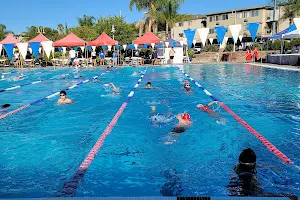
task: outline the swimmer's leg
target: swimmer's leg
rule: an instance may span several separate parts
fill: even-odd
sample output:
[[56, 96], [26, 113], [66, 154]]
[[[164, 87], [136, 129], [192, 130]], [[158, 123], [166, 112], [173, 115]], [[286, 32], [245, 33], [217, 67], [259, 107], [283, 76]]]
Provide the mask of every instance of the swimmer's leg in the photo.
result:
[[168, 135], [169, 136], [167, 141], [163, 142], [165, 143], [163, 144], [170, 145], [176, 142], [180, 135], [180, 133], [173, 132], [169, 132]]

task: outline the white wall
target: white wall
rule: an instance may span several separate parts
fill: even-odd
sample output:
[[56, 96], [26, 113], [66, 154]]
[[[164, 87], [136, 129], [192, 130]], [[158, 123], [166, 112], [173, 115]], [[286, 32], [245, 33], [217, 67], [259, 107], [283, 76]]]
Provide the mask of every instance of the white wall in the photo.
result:
[[[183, 47], [174, 47], [175, 54], [173, 62], [175, 64], [179, 64], [183, 63]], [[165, 58], [168, 65], [170, 62], [170, 58], [169, 53], [171, 49], [172, 48], [165, 48]]]

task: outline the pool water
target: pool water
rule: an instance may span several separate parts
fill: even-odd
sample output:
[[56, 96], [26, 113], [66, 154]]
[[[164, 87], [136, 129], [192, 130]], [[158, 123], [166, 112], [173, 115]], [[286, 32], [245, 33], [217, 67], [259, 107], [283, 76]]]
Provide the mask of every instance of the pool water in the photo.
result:
[[[74, 196], [82, 197], [117, 196], [224, 196], [233, 195], [229, 187], [234, 165], [238, 163], [238, 158], [241, 151], [249, 147], [253, 149], [257, 156], [257, 163], [263, 167], [258, 168], [257, 178], [262, 189], [269, 194], [289, 194], [300, 195], [299, 157], [300, 147], [300, 77], [298, 72], [264, 68], [248, 65], [186, 65], [183, 70], [196, 80], [264, 136], [295, 163], [290, 165], [285, 164], [275, 156], [230, 115], [220, 108], [217, 110], [226, 121], [225, 123], [217, 123], [205, 113], [196, 109], [197, 103], [207, 104], [212, 100], [191, 82], [192, 93], [182, 91], [184, 76], [176, 67], [149, 67], [142, 81], [122, 115], [78, 186]], [[136, 68], [126, 67], [102, 75], [99, 82], [89, 82], [67, 91], [67, 95], [75, 101], [73, 105], [63, 106], [55, 105], [58, 97], [38, 103], [0, 121], [0, 198], [30, 197], [49, 197], [62, 196], [61, 192], [65, 183], [71, 179], [74, 173], [118, 110], [140, 77], [131, 75], [136, 71], [143, 71], [145, 67]], [[43, 69], [23, 70], [24, 80], [17, 81], [13, 78], [18, 74], [5, 75], [9, 80], [0, 81], [0, 90], [22, 84], [42, 79], [48, 79], [41, 83], [27, 86], [14, 90], [0, 93], [0, 104], [10, 103], [12, 105], [9, 111], [42, 98], [78, 82], [100, 74], [106, 70], [99, 68], [92, 70], [81, 70], [79, 79], [75, 69]], [[193, 126], [181, 134], [173, 144], [164, 144], [170, 140], [169, 133], [176, 123], [175, 114], [187, 112], [191, 115]], [[102, 84], [113, 82], [121, 90], [121, 94], [113, 95]], [[150, 106], [156, 106], [156, 112], [163, 116], [155, 121]], [[147, 82], [151, 82], [155, 89], [150, 90], [144, 89]], [[63, 80], [63, 74], [67, 74]]]

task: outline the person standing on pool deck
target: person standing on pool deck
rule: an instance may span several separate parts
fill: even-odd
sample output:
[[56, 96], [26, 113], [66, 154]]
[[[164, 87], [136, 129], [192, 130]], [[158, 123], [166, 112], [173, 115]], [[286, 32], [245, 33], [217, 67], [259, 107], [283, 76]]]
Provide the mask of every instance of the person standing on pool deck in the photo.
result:
[[158, 57], [156, 49], [154, 49], [152, 55], [152, 59], [153, 65], [157, 65], [158, 63]]
[[105, 55], [103, 51], [101, 50], [99, 54], [100, 58], [100, 66], [103, 65], [104, 67], [105, 64], [105, 60], [104, 62], [105, 56]]
[[113, 66], [117, 66], [118, 64], [118, 56], [116, 52], [114, 50], [113, 55]]
[[91, 54], [93, 62], [93, 65], [96, 66], [96, 61], [97, 63], [96, 57], [97, 59], [96, 55], [96, 51], [94, 49]]
[[69, 104], [74, 102], [70, 99], [68, 97], [67, 99], [66, 92], [65, 91], [61, 91], [60, 94], [60, 99], [58, 99], [57, 104]]
[[176, 52], [175, 51], [173, 47], [172, 47], [169, 53], [170, 59], [170, 64], [172, 65], [173, 64], [173, 60]]
[[69, 51], [70, 65], [73, 65], [73, 63], [76, 57], [76, 53], [74, 49], [72, 49]]

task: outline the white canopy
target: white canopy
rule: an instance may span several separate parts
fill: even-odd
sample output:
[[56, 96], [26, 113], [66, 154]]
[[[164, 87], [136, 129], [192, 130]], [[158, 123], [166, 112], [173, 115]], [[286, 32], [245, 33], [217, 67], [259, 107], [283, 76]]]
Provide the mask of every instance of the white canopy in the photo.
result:
[[293, 31], [285, 34], [283, 34], [282, 38], [285, 39], [300, 38], [300, 36], [298, 30], [297, 29]]

